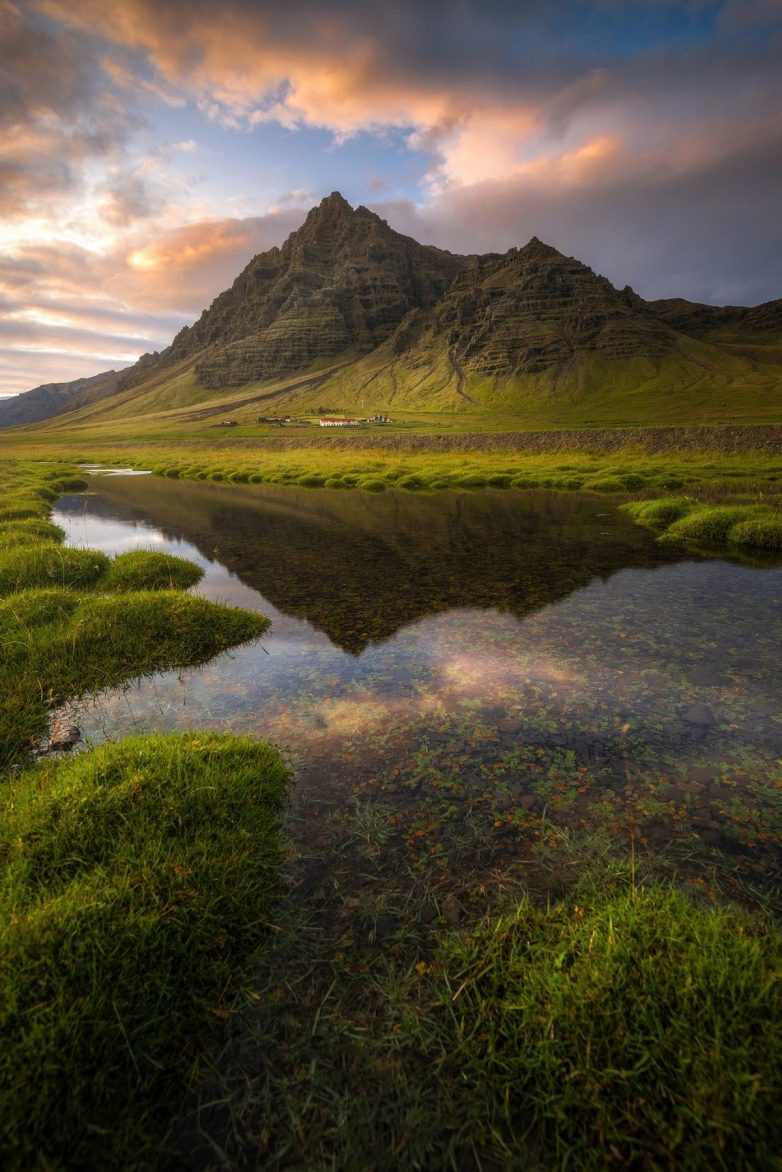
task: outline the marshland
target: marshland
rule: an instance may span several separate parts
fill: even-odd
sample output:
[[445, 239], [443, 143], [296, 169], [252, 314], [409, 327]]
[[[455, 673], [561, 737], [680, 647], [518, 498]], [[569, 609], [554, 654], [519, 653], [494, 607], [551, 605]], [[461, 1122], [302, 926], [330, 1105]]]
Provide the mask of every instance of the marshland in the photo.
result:
[[[683, 1166], [763, 1167], [773, 1158], [780, 1065], [780, 674], [779, 462], [762, 454], [399, 454], [298, 450], [253, 455], [245, 449], [122, 454], [97, 448], [57, 464], [34, 450], [4, 461], [0, 570], [3, 643], [3, 878], [6, 1026], [17, 1040], [4, 1056], [6, 1150], [21, 1166], [35, 1154], [76, 1167], [362, 1166], [433, 1167], [574, 1166]], [[52, 730], [76, 728], [79, 744], [59, 752]]]

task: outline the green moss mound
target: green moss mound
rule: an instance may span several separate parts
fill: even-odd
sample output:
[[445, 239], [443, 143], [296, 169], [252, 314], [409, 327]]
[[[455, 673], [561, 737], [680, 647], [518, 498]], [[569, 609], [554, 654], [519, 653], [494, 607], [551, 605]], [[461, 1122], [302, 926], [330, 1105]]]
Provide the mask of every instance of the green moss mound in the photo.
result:
[[427, 485], [424, 476], [416, 473], [409, 473], [402, 476], [396, 480], [397, 487], [402, 488], [408, 491], [415, 491], [423, 488]]
[[173, 589], [187, 589], [200, 581], [203, 576], [203, 569], [194, 563], [158, 550], [134, 550], [116, 556], [100, 581], [99, 588], [110, 591]]
[[168, 1112], [175, 1108], [214, 1021], [247, 961], [261, 943], [280, 855], [276, 819], [288, 774], [276, 750], [245, 737], [201, 734], [132, 738], [62, 763], [48, 765], [11, 782], [0, 796], [0, 906], [5, 927], [1, 946], [0, 1146], [6, 1168], [117, 1168], [144, 1165], [143, 1152], [166, 1125]]
[[94, 586], [109, 568], [109, 559], [102, 553], [93, 550], [65, 547], [52, 543], [42, 543], [35, 546], [7, 549], [0, 553], [0, 596], [31, 587], [52, 585], [87, 588]]
[[64, 540], [65, 535], [63, 530], [55, 524], [47, 520], [36, 518], [29, 518], [24, 520], [0, 522], [0, 549], [5, 549], [12, 546], [36, 544], [41, 542], [50, 543], [58, 543]]
[[583, 488], [588, 491], [611, 493], [621, 493], [626, 491], [626, 485], [624, 479], [617, 476], [607, 475], [586, 480], [583, 485]]
[[672, 523], [662, 536], [661, 540], [672, 542], [688, 542], [717, 545], [725, 542], [729, 531], [739, 522], [747, 519], [747, 508], [740, 506], [709, 506], [701, 505]]
[[769, 515], [750, 518], [732, 526], [727, 534], [729, 542], [747, 548], [772, 551], [782, 551], [782, 517]]
[[457, 487], [470, 488], [481, 488], [487, 486], [487, 478], [488, 474], [480, 472], [467, 472], [457, 478], [456, 483]]
[[628, 513], [640, 524], [651, 527], [665, 527], [685, 516], [697, 508], [697, 501], [684, 497], [667, 497], [649, 500], [630, 502], [619, 506], [622, 510]]
[[[78, 594], [66, 588], [51, 587], [33, 589], [15, 593], [0, 601], [0, 631], [11, 637], [12, 632], [23, 633], [32, 637], [33, 629], [67, 619], [78, 607], [80, 599]], [[6, 645], [3, 651], [10, 651], [10, 646]]]
[[772, 1168], [778, 1155], [780, 1091], [782, 1087], [782, 939], [778, 933], [728, 907], [701, 907], [670, 888], [583, 893], [567, 903], [544, 909], [527, 904], [452, 949], [445, 960], [461, 1078], [476, 1087], [476, 1130], [484, 1134], [498, 1124], [519, 1136], [534, 1127], [550, 1160], [544, 1166], [602, 1170], [608, 1165], [625, 1168]]

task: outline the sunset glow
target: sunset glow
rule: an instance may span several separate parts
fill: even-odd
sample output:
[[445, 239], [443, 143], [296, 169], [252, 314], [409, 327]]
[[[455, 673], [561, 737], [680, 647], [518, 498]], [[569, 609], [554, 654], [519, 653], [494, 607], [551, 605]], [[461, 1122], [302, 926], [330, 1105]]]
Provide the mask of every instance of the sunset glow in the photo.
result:
[[230, 0], [216, 8], [204, 1], [0, 0], [0, 44], [7, 83], [2, 108], [0, 263], [0, 395], [125, 365], [146, 350], [161, 348], [224, 289], [256, 252], [281, 243], [325, 193], [339, 189], [353, 205], [366, 203], [402, 232], [456, 251], [504, 250], [536, 235], [650, 297], [677, 296], [718, 303], [752, 304], [779, 296], [782, 184], [782, 12], [776, 0], [616, 5], [582, 3], [561, 9], [501, 3], [322, 4], [308, 0], [292, 9], [264, 2]]

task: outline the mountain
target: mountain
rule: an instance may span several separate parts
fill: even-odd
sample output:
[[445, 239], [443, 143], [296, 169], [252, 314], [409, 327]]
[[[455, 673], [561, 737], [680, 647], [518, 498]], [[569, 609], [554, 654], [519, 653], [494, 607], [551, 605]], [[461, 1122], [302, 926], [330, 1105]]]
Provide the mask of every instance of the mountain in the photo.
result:
[[68, 382], [45, 384], [16, 396], [0, 401], [0, 428], [13, 427], [37, 422], [100, 400], [114, 393], [121, 382], [122, 373], [112, 370], [97, 375]]
[[346, 352], [367, 353], [387, 338], [410, 309], [436, 305], [464, 264], [466, 259], [419, 243], [390, 229], [386, 222], [362, 206], [354, 211], [339, 193], [333, 193], [310, 212], [301, 228], [290, 236], [281, 249], [274, 248], [254, 258], [230, 288], [220, 296], [192, 327], [184, 327], [164, 355], [164, 362], [197, 355], [196, 374], [202, 385], [213, 388], [275, 377], [306, 368], [315, 360], [333, 358]]
[[56, 400], [63, 426], [119, 428], [146, 419], [151, 427], [210, 426], [227, 411], [250, 423], [260, 411], [312, 413], [321, 409], [368, 412], [504, 415], [521, 427], [713, 422], [768, 422], [782, 417], [782, 300], [751, 308], [700, 305], [679, 299], [645, 301], [628, 287], [619, 290], [584, 264], [533, 237], [525, 246], [500, 254], [462, 256], [419, 243], [399, 233], [366, 207], [352, 208], [339, 193], [331, 193], [281, 246], [255, 256], [230, 287], [160, 354], [147, 355], [117, 378], [98, 407], [77, 397]]

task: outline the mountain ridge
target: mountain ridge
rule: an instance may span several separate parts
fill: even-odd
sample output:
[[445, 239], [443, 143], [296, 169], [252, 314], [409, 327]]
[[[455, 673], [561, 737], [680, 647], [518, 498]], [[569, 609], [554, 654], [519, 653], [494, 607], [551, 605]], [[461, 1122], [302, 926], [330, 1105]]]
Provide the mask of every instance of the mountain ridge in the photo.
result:
[[[524, 418], [533, 406], [567, 417], [567, 403], [593, 399], [599, 418], [602, 401], [638, 403], [640, 391], [672, 400], [697, 391], [698, 411], [715, 412], [722, 404], [706, 393], [735, 394], [748, 387], [757, 399], [779, 394], [782, 367], [782, 299], [751, 308], [707, 306], [681, 299], [644, 300], [628, 286], [620, 290], [583, 263], [533, 236], [527, 244], [499, 253], [460, 256], [401, 235], [367, 207], [353, 208], [335, 191], [310, 211], [301, 227], [281, 245], [256, 255], [192, 325], [184, 327], [160, 354], [146, 355], [125, 371], [95, 378], [115, 380], [100, 385], [101, 417], [124, 411], [137, 399], [140, 408], [165, 411], [218, 399], [230, 389], [259, 384], [257, 402], [267, 398], [299, 410], [319, 402], [461, 412], [501, 410]], [[82, 388], [54, 397], [48, 417], [66, 412], [89, 418], [91, 392]], [[0, 428], [20, 420], [0, 403]]]

